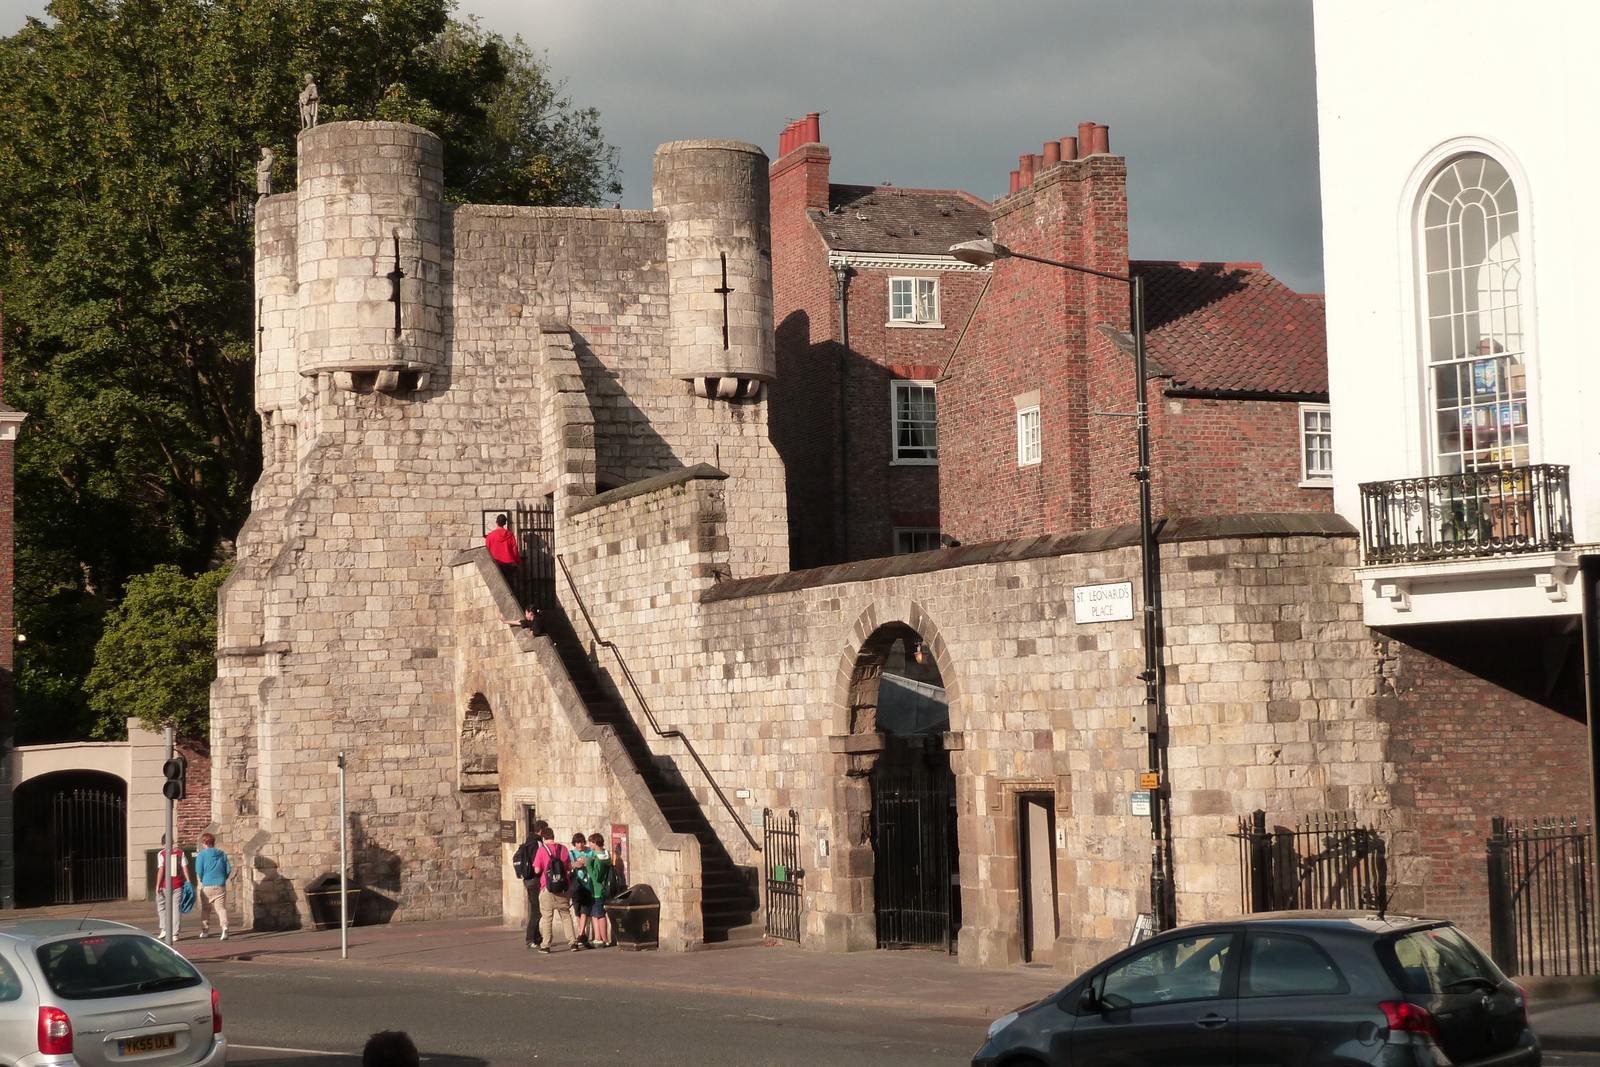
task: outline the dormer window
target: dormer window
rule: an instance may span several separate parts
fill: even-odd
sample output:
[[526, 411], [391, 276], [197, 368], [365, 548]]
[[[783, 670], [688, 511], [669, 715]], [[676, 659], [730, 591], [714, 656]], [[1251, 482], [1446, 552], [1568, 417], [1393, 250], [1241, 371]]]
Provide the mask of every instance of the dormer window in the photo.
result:
[[910, 277], [893, 277], [889, 279], [890, 293], [890, 323], [939, 325], [938, 283], [937, 278]]

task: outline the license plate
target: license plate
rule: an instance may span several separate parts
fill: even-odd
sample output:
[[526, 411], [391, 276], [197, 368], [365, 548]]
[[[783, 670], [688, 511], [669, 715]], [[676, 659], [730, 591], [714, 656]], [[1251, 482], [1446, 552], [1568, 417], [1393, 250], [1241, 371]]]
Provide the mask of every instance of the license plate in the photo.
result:
[[118, 1042], [120, 1056], [129, 1056], [158, 1051], [172, 1050], [176, 1047], [176, 1033], [168, 1032], [121, 1039]]

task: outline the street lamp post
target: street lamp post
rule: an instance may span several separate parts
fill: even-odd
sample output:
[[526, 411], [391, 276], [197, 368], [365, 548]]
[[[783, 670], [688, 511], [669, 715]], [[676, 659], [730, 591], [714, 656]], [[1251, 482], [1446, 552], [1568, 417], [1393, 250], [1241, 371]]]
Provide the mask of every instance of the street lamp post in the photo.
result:
[[[997, 260], [1014, 258], [1120, 282], [1128, 286], [1136, 389], [1135, 417], [1139, 464], [1133, 474], [1139, 485], [1144, 668], [1140, 676], [1145, 685], [1144, 724], [1147, 732], [1149, 767], [1165, 772], [1161, 739], [1160, 634], [1158, 608], [1160, 598], [1159, 565], [1152, 512], [1150, 440], [1142, 279], [1017, 252], [991, 239], [960, 242], [948, 250], [955, 259], [978, 266], [990, 266]], [[1152, 793], [1152, 835], [1154, 842], [1151, 907], [1159, 929], [1176, 925], [1166, 903], [1171, 887], [1171, 854], [1164, 830], [1166, 783], [1164, 774], [1159, 786]]]

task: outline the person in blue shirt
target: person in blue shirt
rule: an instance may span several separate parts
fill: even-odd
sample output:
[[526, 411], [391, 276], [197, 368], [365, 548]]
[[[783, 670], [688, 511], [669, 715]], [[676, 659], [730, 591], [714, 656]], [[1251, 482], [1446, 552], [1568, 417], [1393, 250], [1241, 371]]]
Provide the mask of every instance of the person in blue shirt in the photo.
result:
[[201, 836], [202, 849], [196, 856], [194, 862], [194, 873], [199, 886], [201, 914], [201, 938], [209, 937], [209, 917], [213, 910], [219, 918], [221, 940], [228, 939], [228, 915], [226, 907], [226, 883], [232, 872], [231, 866], [225, 852], [215, 847], [215, 835], [207, 833]]

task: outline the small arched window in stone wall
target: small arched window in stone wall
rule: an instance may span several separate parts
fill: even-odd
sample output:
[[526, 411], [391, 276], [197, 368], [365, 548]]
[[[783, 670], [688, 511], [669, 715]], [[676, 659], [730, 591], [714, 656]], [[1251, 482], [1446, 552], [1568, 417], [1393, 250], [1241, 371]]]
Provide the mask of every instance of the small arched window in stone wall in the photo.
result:
[[460, 768], [460, 791], [487, 791], [499, 789], [498, 757], [498, 737], [492, 710], [486, 698], [481, 693], [472, 695], [464, 715], [459, 742]]

